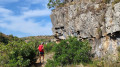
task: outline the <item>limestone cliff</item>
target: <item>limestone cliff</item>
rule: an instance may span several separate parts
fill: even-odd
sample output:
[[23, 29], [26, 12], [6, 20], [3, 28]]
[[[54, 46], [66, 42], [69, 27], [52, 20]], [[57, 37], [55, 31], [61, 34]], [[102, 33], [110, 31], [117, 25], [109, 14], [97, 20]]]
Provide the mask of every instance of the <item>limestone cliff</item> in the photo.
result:
[[[57, 7], [56, 9], [52, 10], [51, 18], [53, 26], [52, 31], [53, 29], [53, 34], [54, 34], [56, 38], [61, 39], [65, 39], [69, 36], [74, 36], [79, 37], [77, 38], [81, 40], [83, 39], [87, 39], [89, 40], [92, 47], [92, 53], [94, 53], [96, 57], [102, 57], [109, 54], [113, 56], [117, 56], [117, 46], [119, 46], [120, 44], [120, 2], [116, 3], [117, 4], [113, 4], [111, 3], [115, 0], [110, 0], [107, 4], [101, 0], [68, 0], [68, 2], [64, 5], [61, 7]], [[117, 58], [112, 58], [115, 59]]]

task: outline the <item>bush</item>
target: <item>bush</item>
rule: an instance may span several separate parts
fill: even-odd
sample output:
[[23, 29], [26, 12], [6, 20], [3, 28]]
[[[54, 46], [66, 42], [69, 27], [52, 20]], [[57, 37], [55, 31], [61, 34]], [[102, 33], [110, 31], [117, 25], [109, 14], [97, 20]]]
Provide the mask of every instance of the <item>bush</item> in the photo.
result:
[[55, 8], [57, 6], [64, 5], [63, 1], [64, 2], [65, 1], [59, 0], [49, 0], [49, 3], [47, 4], [48, 8]]
[[21, 45], [20, 44], [17, 45], [20, 45], [20, 46], [15, 49], [14, 48], [12, 52], [11, 50], [11, 54], [10, 52], [9, 57], [10, 61], [9, 59], [9, 65], [17, 64], [15, 65], [20, 66], [27, 66], [32, 63], [35, 59], [34, 59], [37, 54], [38, 50], [37, 51], [37, 46], [34, 46], [35, 44], [31, 42], [32, 43], [23, 43], [25, 42], [21, 43]]
[[44, 45], [44, 49], [47, 54], [49, 52], [52, 51], [53, 48], [56, 43], [52, 42], [49, 43]]
[[[75, 64], [73, 63], [77, 64], [75, 63], [85, 62], [86, 63], [90, 61], [90, 59], [91, 53], [90, 55], [91, 48], [88, 42], [87, 41], [81, 42], [83, 41], [78, 41], [77, 38], [73, 37], [75, 38], [70, 37], [70, 38], [66, 40], [62, 40], [58, 45], [56, 45], [54, 50], [55, 54], [53, 58], [55, 63], [61, 66], [63, 66], [67, 64]], [[51, 62], [48, 62], [49, 65]]]
[[[34, 58], [36, 57], [38, 50], [37, 49], [38, 45], [37, 47], [34, 42], [25, 43], [24, 41], [19, 42], [21, 41], [14, 41], [12, 42], [11, 42], [6, 45], [2, 45], [1, 48], [3, 49], [0, 49], [0, 51], [4, 52], [3, 55], [1, 55], [0, 57], [2, 57], [1, 60], [0, 61], [0, 65], [2, 61], [4, 63], [6, 63], [2, 65], [4, 66], [15, 67], [21, 66], [24, 67], [22, 66], [27, 66], [31, 64], [31, 63], [35, 61], [35, 59]], [[3, 61], [3, 59], [5, 59], [6, 57], [6, 61]], [[4, 56], [3, 58], [2, 56]]]
[[8, 42], [8, 37], [7, 37], [2, 33], [0, 31], [0, 43], [2, 43], [7, 44]]
[[[0, 33], [0, 67], [24, 67], [28, 66], [37, 60], [36, 59], [35, 57], [37, 56], [37, 55], [39, 51], [37, 50], [39, 49], [37, 49], [42, 40], [42, 39], [37, 38], [39, 39], [32, 38], [32, 40], [31, 40], [26, 43], [24, 40], [24, 39], [19, 38], [12, 35], [10, 35], [8, 36], [2, 33]], [[48, 43], [50, 44], [50, 48], [48, 44], [47, 49], [48, 49], [47, 51], [51, 50], [52, 49], [51, 46], [52, 43]]]
[[47, 62], [45, 66], [46, 67], [55, 67], [59, 64], [53, 60], [47, 60]]

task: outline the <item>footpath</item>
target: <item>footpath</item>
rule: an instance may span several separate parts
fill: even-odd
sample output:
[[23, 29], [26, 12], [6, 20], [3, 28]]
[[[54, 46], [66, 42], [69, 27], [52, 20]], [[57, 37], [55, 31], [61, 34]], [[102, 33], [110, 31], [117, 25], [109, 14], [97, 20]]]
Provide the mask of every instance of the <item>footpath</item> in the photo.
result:
[[52, 58], [54, 54], [55, 53], [48, 53], [44, 55], [44, 62], [43, 62], [42, 58], [43, 60], [43, 56], [41, 59], [42, 60], [40, 64], [40, 58], [39, 56], [35, 57], [37, 58], [36, 62], [30, 67], [45, 67], [45, 63], [46, 64], [48, 59], [52, 59]]

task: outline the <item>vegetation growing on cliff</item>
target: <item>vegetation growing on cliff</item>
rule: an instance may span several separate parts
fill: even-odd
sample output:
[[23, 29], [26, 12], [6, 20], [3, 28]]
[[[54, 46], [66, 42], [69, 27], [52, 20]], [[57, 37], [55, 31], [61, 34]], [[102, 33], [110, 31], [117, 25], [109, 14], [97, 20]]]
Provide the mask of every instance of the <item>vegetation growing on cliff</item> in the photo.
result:
[[55, 8], [56, 6], [63, 5], [64, 4], [64, 0], [49, 0], [49, 3], [47, 4], [48, 8]]

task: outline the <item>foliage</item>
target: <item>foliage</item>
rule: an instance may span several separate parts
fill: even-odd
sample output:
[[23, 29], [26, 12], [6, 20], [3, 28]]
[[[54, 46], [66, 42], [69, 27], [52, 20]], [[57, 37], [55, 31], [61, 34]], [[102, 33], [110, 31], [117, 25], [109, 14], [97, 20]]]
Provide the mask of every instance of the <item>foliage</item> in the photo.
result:
[[[34, 62], [35, 62], [36, 58], [35, 58], [38, 54], [38, 49], [37, 49], [40, 43], [44, 41], [45, 42], [49, 42], [51, 38], [52, 40], [53, 36], [41, 36], [31, 37], [19, 38], [15, 36], [11, 35], [6, 35], [2, 33], [0, 33], [0, 67], [24, 67], [28, 66]], [[50, 42], [52, 43], [47, 43], [49, 44], [45, 46], [45, 51], [48, 52], [49, 52], [50, 49], [51, 51], [53, 46], [51, 45], [55, 43]], [[29, 41], [26, 41], [27, 40]]]
[[48, 59], [46, 64], [45, 67], [56, 67], [58, 65], [54, 60], [50, 60]]
[[29, 65], [33, 62], [35, 61], [35, 57], [37, 54], [38, 50], [37, 49], [38, 45], [39, 45], [37, 41], [35, 42], [31, 42], [27, 43], [21, 40], [16, 40], [18, 41], [14, 40], [9, 42], [7, 43], [9, 44], [4, 45], [4, 43], [0, 43], [0, 54], [1, 52], [0, 59], [0, 66], [1, 66], [5, 67], [3, 66], [8, 67], [14, 67], [23, 66], [21, 67], [25, 66], [24, 67]]
[[[36, 54], [37, 50], [35, 46], [32, 46], [36, 44], [30, 43], [27, 44], [23, 42], [20, 43], [15, 43], [18, 44], [17, 47], [13, 48], [13, 50], [8, 54], [9, 56], [9, 65], [12, 66], [26, 66], [30, 64], [30, 62], [34, 61], [34, 57], [35, 57], [37, 53]], [[13, 45], [15, 45], [14, 43]]]
[[8, 42], [8, 38], [3, 35], [5, 34], [1, 33], [0, 34], [0, 42], [7, 44]]
[[4, 43], [5, 45], [12, 41], [20, 41], [23, 40], [15, 36], [11, 35], [6, 35], [2, 33], [0, 33], [0, 43]]
[[[77, 38], [73, 37], [75, 38], [71, 37], [70, 38], [66, 40], [62, 40], [60, 43], [55, 46], [54, 50], [55, 54], [53, 58], [54, 59], [53, 62], [58, 65], [62, 66], [68, 64], [72, 64], [76, 63], [85, 62], [86, 63], [90, 61], [90, 57], [91, 55], [90, 54], [91, 48], [88, 42], [87, 41], [81, 42], [83, 41], [78, 41]], [[51, 60], [50, 63], [48, 60], [48, 64], [51, 64]]]
[[64, 0], [49, 0], [49, 3], [47, 4], [48, 8], [55, 8], [55, 7], [60, 5], [64, 3]]
[[[51, 42], [49, 41], [55, 37], [52, 36], [29, 36], [31, 37], [26, 37], [20, 38], [23, 40], [27, 42], [32, 42], [30, 41], [34, 42], [37, 41], [38, 42]], [[39, 43], [39, 44], [40, 44], [41, 43]]]
[[50, 42], [46, 44], [45, 43], [44, 48], [45, 52], [47, 53], [51, 51], [52, 51], [52, 50], [55, 44], [56, 46], [56, 43], [52, 42]]

